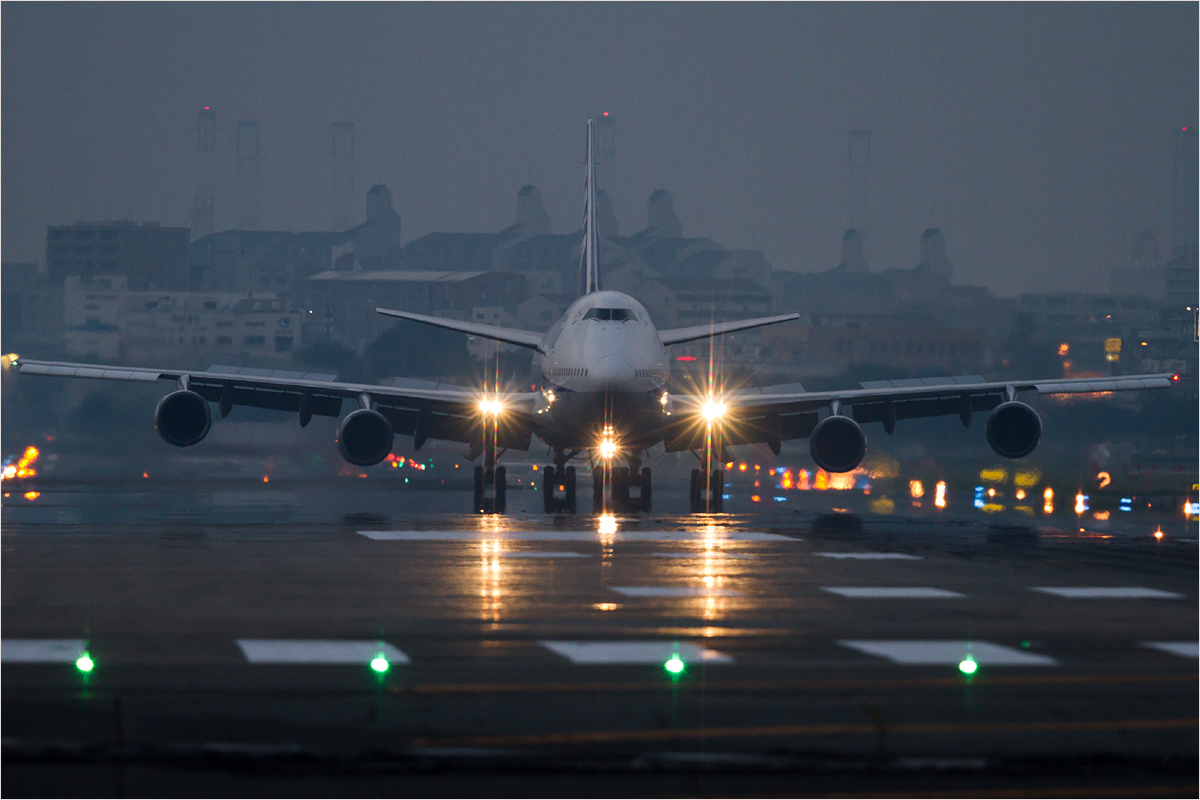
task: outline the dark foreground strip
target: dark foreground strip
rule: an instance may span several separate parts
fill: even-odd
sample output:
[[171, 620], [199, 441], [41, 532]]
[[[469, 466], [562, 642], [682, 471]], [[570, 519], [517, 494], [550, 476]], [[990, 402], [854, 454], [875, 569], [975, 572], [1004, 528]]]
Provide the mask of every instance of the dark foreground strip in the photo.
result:
[[[739, 681], [717, 680], [700, 683], [694, 678], [679, 684], [679, 688], [702, 689], [707, 693], [736, 692], [770, 692], [816, 690], [962, 687], [965, 679], [960, 676], [900, 679], [859, 679], [803, 681]], [[547, 683], [426, 684], [410, 686], [388, 686], [387, 691], [393, 694], [488, 694], [509, 693], [520, 694], [661, 692], [664, 686], [663, 682], [559, 682]], [[1196, 683], [1195, 673], [1124, 674], [1104, 675], [1069, 675], [1055, 674], [979, 677], [972, 679], [972, 686], [1096, 685], [1139, 683]]]
[[[587, 731], [538, 734], [512, 734], [489, 736], [462, 737], [454, 739], [412, 739], [410, 743], [416, 746], [502, 747], [623, 742], [669, 741], [683, 739], [713, 739], [853, 735], [879, 735], [880, 727], [867, 723], [840, 723], [836, 724], [693, 728], [613, 731]], [[1199, 718], [1177, 718], [1173, 719], [1151, 719], [990, 723], [922, 723], [887, 725], [886, 734], [1007, 733], [1024, 733], [1195, 729], [1200, 726]]]

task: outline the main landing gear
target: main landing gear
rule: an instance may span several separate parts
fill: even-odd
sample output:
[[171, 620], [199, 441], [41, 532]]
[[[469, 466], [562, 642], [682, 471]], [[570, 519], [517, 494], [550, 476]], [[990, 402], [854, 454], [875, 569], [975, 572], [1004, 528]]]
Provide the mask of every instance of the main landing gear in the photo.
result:
[[506, 468], [497, 464], [498, 458], [495, 446], [495, 420], [489, 425], [485, 422], [481, 441], [485, 464], [474, 466], [474, 480], [473, 507], [476, 513], [493, 514], [504, 514], [506, 510], [506, 495], [507, 483]]
[[689, 496], [691, 513], [721, 513], [723, 509], [724, 470], [713, 470], [706, 481], [705, 473], [699, 469], [692, 469], [691, 474]]
[[490, 470], [481, 465], [477, 465], [474, 469], [474, 508], [477, 513], [486, 513], [504, 514], [506, 510], [506, 492], [507, 486], [505, 466], [498, 466]]
[[555, 465], [546, 467], [543, 471], [542, 485], [544, 508], [545, 513], [576, 513], [577, 505], [577, 479], [575, 466], [567, 466], [567, 462], [579, 452], [574, 450], [569, 454], [562, 450], [555, 450]]

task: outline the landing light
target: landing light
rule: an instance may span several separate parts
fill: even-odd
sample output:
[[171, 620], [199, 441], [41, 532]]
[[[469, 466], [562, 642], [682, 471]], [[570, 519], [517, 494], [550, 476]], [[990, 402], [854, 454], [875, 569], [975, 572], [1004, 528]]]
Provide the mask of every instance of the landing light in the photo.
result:
[[713, 422], [722, 418], [725, 414], [727, 409], [724, 402], [713, 400], [708, 400], [703, 407], [702, 414], [708, 422]]
[[504, 408], [502, 402], [498, 399], [490, 399], [485, 397], [480, 401], [479, 406], [480, 411], [485, 415], [489, 414], [493, 416], [498, 416], [502, 413]]
[[601, 442], [600, 449], [600, 454], [603, 459], [611, 459], [616, 453], [616, 444], [610, 439], [606, 438]]

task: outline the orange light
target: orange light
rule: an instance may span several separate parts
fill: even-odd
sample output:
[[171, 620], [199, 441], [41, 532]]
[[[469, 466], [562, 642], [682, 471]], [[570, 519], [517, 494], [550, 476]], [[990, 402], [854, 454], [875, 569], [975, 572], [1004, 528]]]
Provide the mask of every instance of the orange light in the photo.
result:
[[924, 488], [922, 482], [919, 480], [911, 480], [909, 486], [911, 498], [918, 499], [924, 496]]
[[813, 484], [813, 488], [819, 491], [823, 491], [829, 489], [829, 475], [824, 469], [819, 469], [816, 473]]
[[30, 501], [35, 500], [40, 496], [40, 493], [36, 491], [25, 492], [24, 497], [25, 499]]
[[987, 494], [989, 498], [993, 497], [997, 494], [995, 488], [990, 488], [987, 490]]
[[263, 483], [269, 483], [269, 476], [265, 475], [263, 477]]
[[1019, 501], [1026, 499], [1026, 493], [1024, 489], [1017, 489], [1015, 493], [1015, 499]]
[[935, 491], [935, 506], [940, 509], [946, 507], [946, 492], [947, 486], [945, 481], [940, 481], [936, 484]]
[[143, 478], [147, 478], [149, 477], [147, 472], [143, 472]]
[[1111, 474], [1105, 471], [1100, 471], [1096, 477], [1098, 482], [1099, 488], [1105, 488], [1111, 484]]
[[725, 467], [726, 470], [731, 470], [734, 466], [733, 462], [726, 462]]
[[800, 470], [797, 476], [797, 488], [802, 491], [806, 491], [810, 490], [810, 476], [807, 470]]
[[752, 495], [751, 498], [752, 502], [753, 502], [757, 503], [761, 501], [761, 497], [758, 495]]
[[1155, 532], [1154, 536], [1156, 540], [1160, 540], [1164, 537], [1164, 533], [1159, 529]]
[[1094, 512], [1094, 519], [1101, 521], [1107, 521], [1110, 517], [1110, 511], [1106, 510], [1101, 511]]
[[[534, 464], [532, 467], [533, 472], [534, 471], [538, 471], [538, 465]], [[455, 466], [457, 469], [457, 464]]]
[[747, 464], [743, 463], [738, 465], [738, 470], [741, 472], [745, 472], [747, 469]]

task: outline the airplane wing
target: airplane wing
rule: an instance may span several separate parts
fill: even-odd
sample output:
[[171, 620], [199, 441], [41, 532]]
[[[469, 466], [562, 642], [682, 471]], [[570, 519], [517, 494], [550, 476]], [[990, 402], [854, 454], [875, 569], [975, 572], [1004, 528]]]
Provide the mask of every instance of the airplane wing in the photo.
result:
[[543, 352], [541, 346], [545, 334], [517, 329], [449, 319], [402, 311], [377, 308], [377, 313], [459, 332], [474, 336], [478, 336]]
[[[1170, 388], [1179, 378], [1173, 373], [1115, 377], [989, 382], [978, 376], [867, 382], [859, 389], [815, 392], [801, 391], [797, 385], [740, 390], [720, 399], [726, 403], [725, 436], [726, 444], [770, 443], [774, 446], [781, 440], [807, 438], [818, 422], [818, 410], [831, 408], [836, 404], [841, 413], [860, 423], [882, 422], [889, 431], [898, 419], [956, 415], [968, 425], [974, 412], [991, 410], [1022, 392], [1034, 391], [1041, 395], [1125, 391]], [[709, 398], [696, 395], [676, 395], [671, 399], [677, 415], [681, 416], [667, 436], [668, 449], [694, 449], [703, 434], [693, 422]]]
[[659, 331], [659, 336], [664, 346], [672, 345], [753, 328], [761, 327], [798, 319], [800, 315], [796, 313], [776, 316], [750, 319], [673, 329]]
[[[340, 417], [343, 400], [367, 401], [389, 420], [395, 433], [446, 440], [472, 443], [478, 437], [480, 392], [473, 388], [430, 382], [398, 381], [392, 386], [344, 383], [333, 380], [334, 376], [290, 371], [214, 366], [204, 371], [138, 368], [19, 359], [15, 363], [21, 374], [148, 383], [169, 380], [217, 404], [223, 418], [235, 406], [264, 408], [300, 414], [302, 425], [310, 415]], [[534, 394], [523, 393], [506, 396], [504, 422], [498, 431], [498, 446], [527, 451], [533, 426]]]

